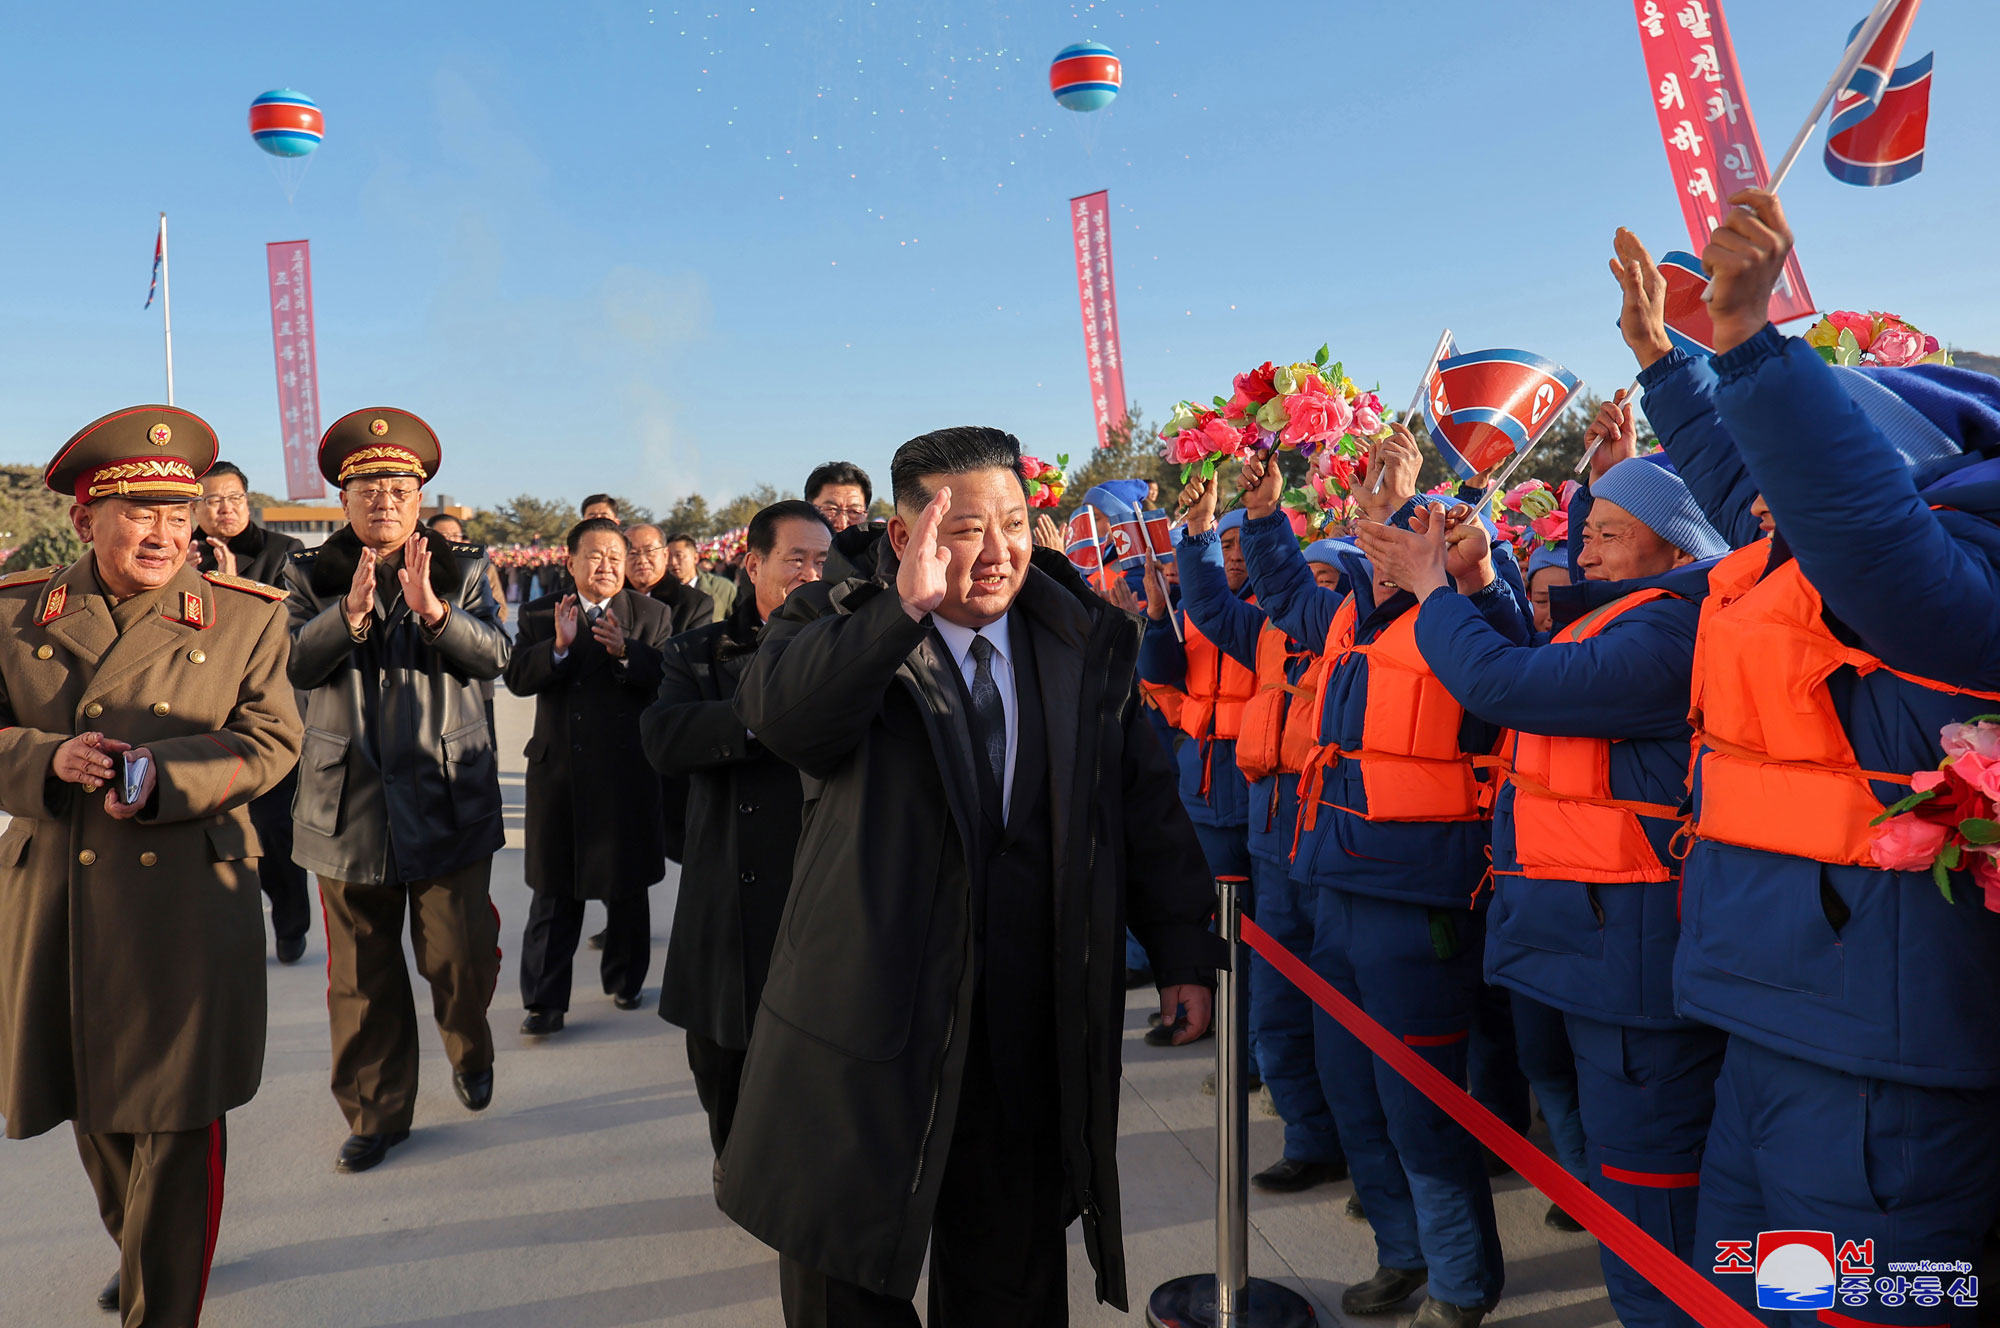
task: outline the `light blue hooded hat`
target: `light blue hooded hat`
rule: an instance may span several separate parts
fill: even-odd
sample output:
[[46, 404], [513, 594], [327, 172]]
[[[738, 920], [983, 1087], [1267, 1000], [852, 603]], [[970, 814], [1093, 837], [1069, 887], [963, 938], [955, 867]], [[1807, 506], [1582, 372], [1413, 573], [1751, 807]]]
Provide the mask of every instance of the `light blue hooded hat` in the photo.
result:
[[1632, 457], [1618, 463], [1591, 485], [1592, 499], [1616, 503], [1670, 544], [1699, 561], [1729, 553], [1729, 543], [1708, 523], [1680, 475], [1643, 457]]

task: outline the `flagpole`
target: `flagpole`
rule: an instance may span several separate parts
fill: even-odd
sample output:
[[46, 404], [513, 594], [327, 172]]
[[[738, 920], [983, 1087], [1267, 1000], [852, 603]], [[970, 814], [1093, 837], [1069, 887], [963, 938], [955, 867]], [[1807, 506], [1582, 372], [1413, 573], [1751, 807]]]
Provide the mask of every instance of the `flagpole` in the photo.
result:
[[164, 339], [166, 384], [166, 405], [174, 405], [173, 366], [171, 328], [170, 278], [167, 251], [167, 214], [162, 210], [160, 217], [161, 287], [163, 309]]
[[1768, 191], [1775, 194], [1802, 152], [1828, 106], [1860, 66], [1871, 46], [1892, 17], [1899, 0], [1877, 0], [1875, 7], [1847, 49], [1838, 68], [1819, 96], [1772, 175]]
[[[1404, 421], [1406, 429], [1410, 420], [1414, 419], [1424, 400], [1430, 375], [1435, 368], [1451, 338], [1451, 331], [1447, 327], [1441, 334], [1420, 380], [1410, 408], [1406, 413]], [[1386, 465], [1377, 475], [1370, 489], [1371, 494], [1380, 494], [1386, 474]]]
[[[1586, 451], [1573, 470], [1573, 474], [1582, 475], [1604, 440], [1601, 435]], [[1632, 383], [1624, 391], [1624, 396], [1621, 404], [1630, 404], [1635, 401], [1640, 393], [1640, 381], [1636, 376]]]

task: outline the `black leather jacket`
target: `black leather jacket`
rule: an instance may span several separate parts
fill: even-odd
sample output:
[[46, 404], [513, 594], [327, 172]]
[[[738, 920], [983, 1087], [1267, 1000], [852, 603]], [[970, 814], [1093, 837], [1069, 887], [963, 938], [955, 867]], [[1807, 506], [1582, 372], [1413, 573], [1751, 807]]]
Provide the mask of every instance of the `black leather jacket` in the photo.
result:
[[376, 615], [364, 641], [354, 641], [341, 608], [363, 545], [349, 527], [317, 547], [292, 553], [284, 572], [291, 626], [290, 679], [307, 696], [295, 820], [294, 861], [311, 871], [349, 882], [419, 881], [444, 875], [498, 850], [505, 844], [497, 768], [480, 685], [503, 672], [511, 646], [498, 624], [483, 545], [453, 542], [429, 531], [431, 584], [451, 610], [435, 637], [410, 615], [396, 578], [401, 552], [378, 566]]

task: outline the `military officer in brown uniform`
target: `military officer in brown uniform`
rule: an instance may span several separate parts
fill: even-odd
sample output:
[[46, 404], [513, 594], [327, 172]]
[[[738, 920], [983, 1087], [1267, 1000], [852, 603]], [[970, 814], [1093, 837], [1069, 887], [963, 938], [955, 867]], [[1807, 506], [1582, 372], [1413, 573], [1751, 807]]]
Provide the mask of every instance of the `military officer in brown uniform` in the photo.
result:
[[[251, 1099], [261, 1081], [266, 1021], [263, 929], [250, 801], [282, 779], [300, 751], [300, 722], [285, 672], [287, 640], [282, 590], [186, 565], [200, 477], [217, 455], [213, 431], [192, 413], [144, 405], [101, 418], [68, 441], [44, 472], [48, 487], [74, 497], [69, 516], [88, 550], [75, 564], [0, 578], [0, 807], [14, 818], [0, 841], [0, 1107], [9, 1137], [32, 1137], [70, 1120], [106, 1227], [120, 1248], [119, 1273], [99, 1300], [131, 1326], [196, 1324], [220, 1222], [225, 1154], [223, 1114]], [[128, 800], [124, 766], [143, 757], [146, 771]]]
[[318, 450], [322, 473], [338, 487], [349, 524], [315, 548], [295, 552], [285, 569], [292, 633], [291, 683], [307, 693], [304, 743], [294, 815], [294, 861], [320, 876], [328, 936], [333, 1093], [352, 1130], [335, 1163], [344, 1172], [369, 1170], [411, 1131], [418, 1083], [418, 1024], [401, 935], [407, 913], [416, 965], [427, 981], [459, 1098], [469, 1110], [482, 1111], [492, 1099], [494, 1046], [486, 1013], [499, 976], [499, 919], [489, 895], [492, 856], [505, 843], [497, 767], [479, 683], [501, 674], [509, 653], [479, 545], [452, 542], [419, 524], [423, 483], [438, 472], [441, 448], [431, 427], [405, 410], [374, 408], [348, 414], [328, 428]]

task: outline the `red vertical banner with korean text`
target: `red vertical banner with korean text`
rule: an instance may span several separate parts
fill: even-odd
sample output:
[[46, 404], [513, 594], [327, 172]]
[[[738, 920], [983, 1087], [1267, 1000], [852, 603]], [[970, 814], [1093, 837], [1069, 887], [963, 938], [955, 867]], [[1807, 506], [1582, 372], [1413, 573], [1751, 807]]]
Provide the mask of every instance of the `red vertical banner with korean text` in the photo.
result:
[[1108, 446], [1110, 431], [1123, 422], [1127, 412], [1122, 373], [1122, 352], [1118, 330], [1108, 217], [1108, 190], [1073, 198], [1070, 215], [1089, 373], [1099, 448]]
[[[1745, 187], [1767, 187], [1770, 175], [1719, 0], [1633, 0], [1651, 94], [1693, 249], [1698, 256], [1721, 221], [1729, 197]], [[1771, 301], [1770, 318], [1779, 323], [1810, 315], [1815, 309], [1794, 249]]]
[[267, 264], [281, 428], [288, 499], [323, 499], [326, 489], [316, 461], [320, 432], [309, 240], [267, 243]]

